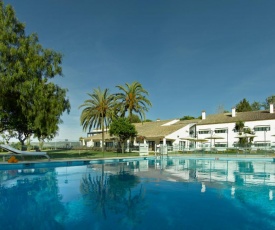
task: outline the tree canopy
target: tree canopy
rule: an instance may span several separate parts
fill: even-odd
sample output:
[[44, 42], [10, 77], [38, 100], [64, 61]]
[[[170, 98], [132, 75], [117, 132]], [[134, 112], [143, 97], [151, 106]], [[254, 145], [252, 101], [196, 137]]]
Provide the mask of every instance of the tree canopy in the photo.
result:
[[236, 106], [236, 112], [241, 112], [252, 111], [251, 105], [250, 105], [248, 101], [244, 98], [244, 99], [239, 102]]
[[[248, 127], [245, 127], [245, 123], [244, 122], [240, 120], [235, 123], [235, 128], [234, 126], [235, 131], [236, 131], [240, 134], [254, 134], [252, 130]], [[244, 146], [253, 141], [253, 137], [241, 137], [240, 139], [239, 137], [239, 142], [240, 146], [244, 147]]]
[[263, 105], [264, 109], [269, 109], [270, 104], [271, 104], [275, 105], [275, 95], [270, 95], [272, 96], [267, 97], [265, 101], [262, 105]]
[[142, 121], [145, 120], [145, 112], [147, 112], [149, 107], [153, 106], [152, 105], [150, 101], [147, 97], [148, 93], [142, 86], [139, 82], [134, 82], [131, 84], [125, 83], [126, 87], [118, 84], [117, 88], [122, 92], [116, 94], [116, 97], [120, 105], [120, 109], [121, 115], [123, 118], [128, 112], [128, 117], [132, 123], [132, 118], [133, 112], [139, 115]]
[[252, 111], [256, 111], [261, 110], [262, 106], [262, 103], [255, 101], [251, 104], [251, 107]]
[[235, 124], [235, 128], [234, 126], [235, 131], [240, 132], [238, 133], [242, 133], [244, 131], [245, 123], [242, 121], [237, 121]]
[[[131, 129], [136, 128], [130, 123], [138, 123], [144, 121], [140, 119], [145, 118], [145, 111], [149, 111], [147, 106], [151, 106], [150, 101], [145, 97], [149, 93], [145, 90], [144, 90], [141, 84], [137, 82], [135, 82], [130, 85], [126, 83], [126, 88], [122, 86], [117, 86], [123, 93], [110, 94], [109, 89], [101, 90], [100, 88], [94, 89], [92, 94], [88, 94], [91, 98], [87, 100], [78, 108], [83, 108], [80, 119], [81, 125], [83, 126], [83, 130], [87, 130], [91, 131], [94, 127], [95, 129], [101, 128], [102, 136], [102, 150], [104, 153], [105, 134], [104, 129], [111, 125], [110, 130], [112, 128], [111, 135], [115, 135], [119, 137], [122, 142], [125, 141], [126, 136], [129, 138], [136, 135], [136, 131]], [[128, 116], [126, 119], [126, 113]]]
[[[116, 103], [114, 95], [110, 94], [110, 93], [109, 89], [106, 89], [102, 90], [99, 88], [95, 89], [94, 89], [92, 94], [88, 93], [90, 99], [85, 100], [85, 101], [79, 108], [85, 107], [83, 108], [81, 115], [80, 120], [84, 130], [86, 131], [88, 128], [89, 132], [92, 128], [101, 128], [102, 134], [102, 140], [104, 144], [105, 137], [104, 134], [104, 128], [109, 126], [111, 120], [114, 115], [115, 114], [113, 114]], [[103, 143], [102, 146], [102, 152], [104, 152], [104, 145]]]
[[132, 114], [131, 121], [131, 123], [141, 123], [141, 120], [139, 116], [135, 114]]
[[127, 139], [135, 137], [137, 134], [137, 132], [134, 125], [132, 124], [131, 123], [129, 119], [125, 118], [121, 117], [123, 118], [118, 118], [112, 121], [109, 132], [110, 132], [110, 135], [113, 135], [118, 137], [122, 147], [122, 153], [124, 153], [124, 146], [125, 142]]
[[180, 120], [192, 120], [196, 118], [192, 116], [182, 116], [184, 117], [180, 118]]
[[[244, 98], [244, 99], [239, 102], [236, 106], [236, 111], [239, 112], [254, 111], [258, 111], [263, 109], [268, 110], [270, 105], [271, 104], [275, 105], [275, 95], [270, 95], [272, 96], [267, 97], [264, 102], [256, 101], [250, 104], [248, 100]], [[218, 113], [229, 112], [225, 110], [223, 111], [223, 106], [219, 106], [217, 112]]]
[[17, 137], [23, 145], [23, 142], [33, 134], [40, 139], [51, 138], [58, 132], [58, 124], [62, 122], [61, 116], [64, 111], [70, 112], [70, 104], [66, 96], [67, 89], [63, 89], [48, 80], [58, 75], [62, 77], [62, 55], [54, 50], [43, 48], [38, 39], [38, 35], [33, 33], [29, 35], [25, 35], [25, 25], [19, 21], [16, 17], [14, 9], [10, 5], [4, 6], [3, 1], [0, 1], [0, 100], [0, 132], [8, 130], [13, 130], [17, 132]]

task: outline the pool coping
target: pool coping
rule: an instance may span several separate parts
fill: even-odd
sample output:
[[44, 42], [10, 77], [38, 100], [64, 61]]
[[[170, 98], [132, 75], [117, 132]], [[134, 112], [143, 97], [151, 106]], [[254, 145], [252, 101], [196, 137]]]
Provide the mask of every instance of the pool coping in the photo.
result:
[[21, 161], [17, 163], [0, 162], [0, 170], [11, 169], [31, 168], [54, 167], [80, 166], [93, 164], [112, 163], [119, 163], [132, 161], [151, 160], [179, 159], [188, 160], [196, 160], [231, 161], [246, 161], [269, 162], [275, 162], [275, 158], [271, 157], [255, 156], [251, 157], [243, 156], [232, 157], [224, 156], [217, 155], [217, 156], [206, 155], [202, 156], [192, 155], [181, 155], [173, 156], [165, 155], [163, 156], [146, 156], [124, 157], [99, 158], [95, 159], [65, 159], [46, 161], [48, 160], [30, 161]]

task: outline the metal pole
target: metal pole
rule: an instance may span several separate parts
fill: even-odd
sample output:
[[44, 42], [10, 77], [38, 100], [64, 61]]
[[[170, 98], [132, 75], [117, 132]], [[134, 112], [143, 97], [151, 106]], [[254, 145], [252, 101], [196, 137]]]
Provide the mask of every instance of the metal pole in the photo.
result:
[[265, 127], [264, 135], [264, 139], [265, 153], [265, 158], [266, 156], [266, 129]]
[[228, 155], [228, 147], [229, 149], [228, 142], [228, 127], [227, 130], [227, 157]]
[[267, 146], [266, 140], [266, 136], [267, 130], [265, 130], [265, 146]]

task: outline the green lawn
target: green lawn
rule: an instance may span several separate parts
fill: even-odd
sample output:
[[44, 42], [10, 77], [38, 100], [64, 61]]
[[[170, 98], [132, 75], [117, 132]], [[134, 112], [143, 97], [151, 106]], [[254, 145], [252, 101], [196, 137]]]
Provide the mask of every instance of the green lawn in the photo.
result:
[[122, 157], [137, 156], [139, 156], [139, 153], [135, 152], [131, 153], [127, 153], [129, 152], [122, 154], [123, 153], [109, 152], [104, 152], [88, 150], [50, 150], [52, 151], [47, 151], [51, 159], [62, 159], [66, 158], [77, 159], [83, 159], [102, 158]]
[[[63, 160], [67, 159], [70, 160], [87, 159], [112, 158], [117, 157], [121, 158], [128, 157], [134, 157], [139, 156], [139, 152], [123, 153], [125, 154], [114, 152], [106, 152], [102, 153], [101, 151], [95, 151], [87, 149], [88, 150], [42, 150], [47, 152], [51, 159], [52, 160]], [[262, 151], [263, 152], [258, 152], [253, 154], [249, 153], [241, 153], [231, 152], [217, 153], [219, 154], [212, 152], [213, 153], [205, 152], [198, 152], [188, 153], [176, 152], [168, 153], [168, 156], [178, 156], [182, 155], [186, 156], [189, 155], [197, 156], [210, 155], [212, 156], [216, 155], [223, 156], [247, 156], [251, 155], [252, 156], [257, 156], [275, 157], [275, 154]], [[24, 156], [24, 158], [21, 157], [21, 156], [17, 156], [19, 157], [15, 157], [20, 161], [29, 161], [44, 160], [48, 160], [44, 157], [40, 156]], [[0, 152], [0, 158], [2, 154], [7, 154], [7, 152]], [[153, 156], [155, 155], [155, 154], [153, 152], [148, 155]], [[9, 158], [7, 155], [5, 159], [6, 162]]]
[[[123, 158], [124, 157], [128, 157], [139, 156], [139, 153], [135, 152], [129, 153], [128, 152], [123, 154], [122, 153], [110, 152], [104, 152], [88, 150], [44, 150], [42, 151], [46, 151], [51, 159], [51, 160], [55, 160], [72, 159], [70, 160], [77, 159], [89, 159], [108, 158], [119, 157]], [[24, 156], [24, 158], [21, 157], [21, 156], [17, 156], [19, 157], [15, 157], [19, 160], [19, 162], [23, 160], [25, 161], [42, 160], [40, 159], [47, 160], [45, 157], [41, 156]], [[6, 152], [0, 152], [0, 157], [8, 153]], [[5, 156], [5, 161], [9, 160], [9, 156]], [[0, 160], [2, 160], [1, 157]]]

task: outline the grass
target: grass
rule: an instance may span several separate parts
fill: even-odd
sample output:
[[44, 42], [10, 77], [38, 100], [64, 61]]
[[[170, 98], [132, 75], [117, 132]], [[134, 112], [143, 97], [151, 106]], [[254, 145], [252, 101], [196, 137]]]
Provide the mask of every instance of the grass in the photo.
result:
[[[73, 160], [82, 159], [90, 159], [107, 158], [122, 157], [120, 158], [126, 157], [130, 157], [139, 156], [139, 153], [135, 152], [127, 153], [129, 152], [122, 154], [123, 153], [111, 152], [104, 152], [88, 150], [44, 150], [42, 151], [46, 151], [49, 156], [51, 160], [62, 160], [69, 159]], [[17, 156], [19, 157], [15, 157], [20, 161], [29, 161], [44, 160], [48, 160], [43, 156], [23, 156], [25, 157]], [[9, 160], [9, 156], [5, 156], [5, 161]], [[0, 156], [1, 158], [1, 153], [6, 154], [8, 153], [6, 152], [0, 152]]]
[[[93, 151], [88, 149], [84, 150], [76, 150], [72, 149], [74, 150], [42, 150], [47, 152], [51, 160], [67, 160], [88, 159], [113, 158], [118, 157], [122, 158], [127, 157], [134, 157], [139, 156], [139, 152], [123, 153], [125, 154], [114, 152], [105, 152], [103, 153], [99, 151]], [[257, 156], [275, 157], [275, 153], [266, 152], [262, 151], [262, 152], [253, 153], [253, 154], [249, 153], [245, 153], [227, 152], [219, 153], [211, 152], [213, 153], [207, 152], [196, 152], [192, 153], [172, 152], [168, 152], [168, 156], [190, 155], [201, 156], [206, 155], [210, 155], [215, 156], [213, 155], [226, 156]], [[20, 161], [25, 161], [48, 160], [44, 157], [40, 156], [25, 156], [22, 159], [20, 155], [16, 158]], [[155, 155], [152, 151], [149, 155], [153, 156]], [[6, 157], [5, 161], [7, 161], [10, 157]], [[5, 152], [1, 152], [5, 154], [7, 153]], [[1, 158], [1, 154], [0, 152], [0, 156]]]
[[66, 158], [73, 159], [80, 159], [103, 158], [123, 157], [135, 156], [139, 156], [139, 154], [135, 152], [130, 153], [126, 153], [122, 154], [123, 153], [109, 152], [103, 152], [87, 150], [50, 150], [52, 151], [48, 151], [48, 155], [49, 155], [51, 159], [62, 159]]

